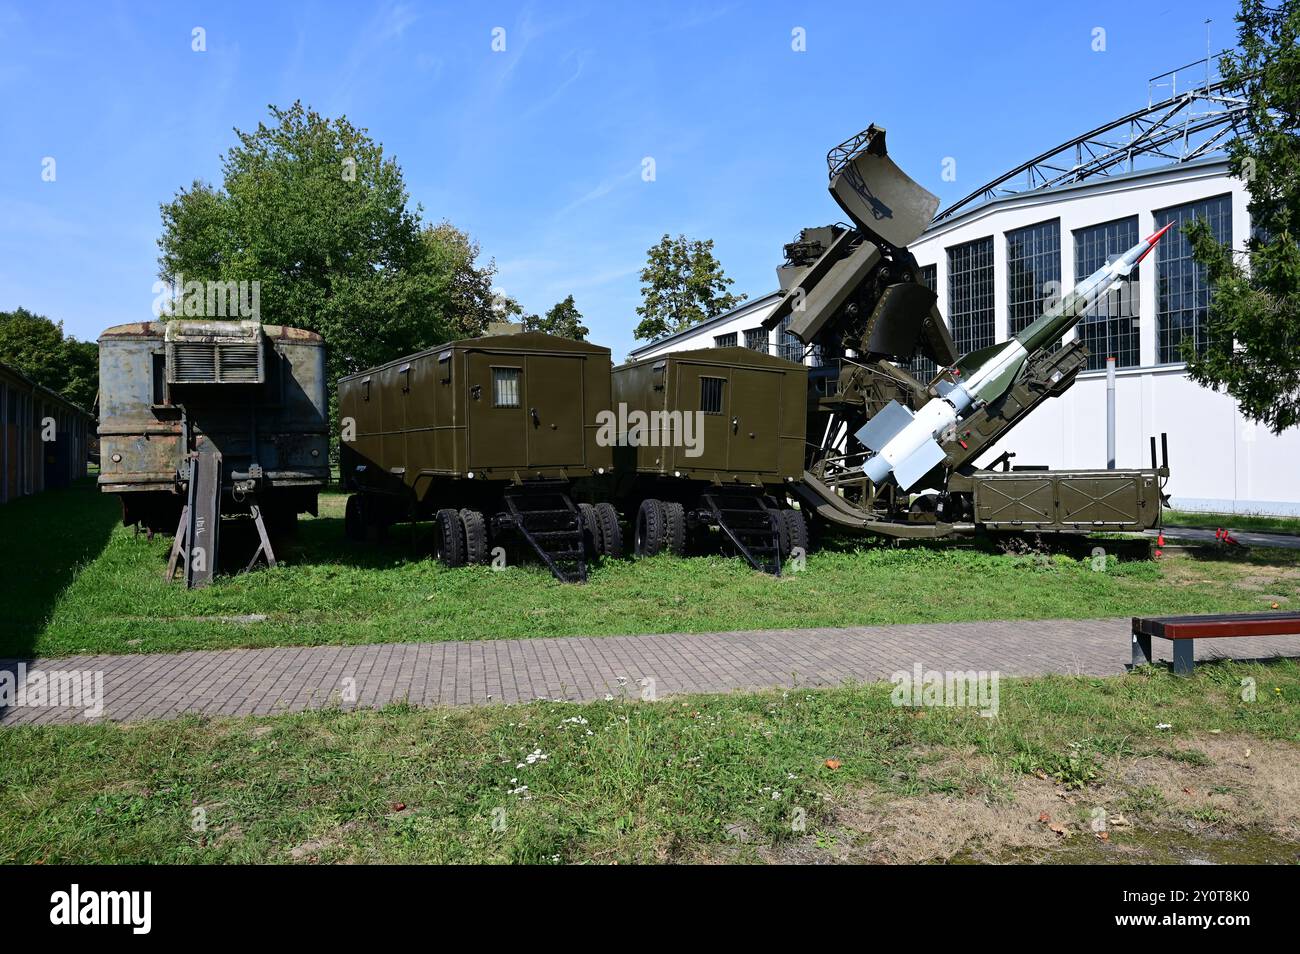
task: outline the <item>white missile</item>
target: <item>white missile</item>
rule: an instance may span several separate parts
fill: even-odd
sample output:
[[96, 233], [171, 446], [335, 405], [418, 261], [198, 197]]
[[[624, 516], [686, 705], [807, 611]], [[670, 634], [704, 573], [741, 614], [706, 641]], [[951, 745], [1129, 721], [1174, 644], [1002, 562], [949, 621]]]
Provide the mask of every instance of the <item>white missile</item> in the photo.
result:
[[940, 394], [915, 413], [893, 400], [856, 433], [857, 439], [874, 454], [862, 465], [866, 476], [877, 486], [891, 476], [905, 492], [946, 457], [938, 439], [968, 413], [1003, 396], [1022, 372], [1030, 356], [1071, 329], [1094, 303], [1113, 290], [1152, 249], [1170, 227], [1170, 223], [1076, 285], [1063, 299], [1010, 340], [965, 355], [956, 363], [957, 383], [939, 382]]

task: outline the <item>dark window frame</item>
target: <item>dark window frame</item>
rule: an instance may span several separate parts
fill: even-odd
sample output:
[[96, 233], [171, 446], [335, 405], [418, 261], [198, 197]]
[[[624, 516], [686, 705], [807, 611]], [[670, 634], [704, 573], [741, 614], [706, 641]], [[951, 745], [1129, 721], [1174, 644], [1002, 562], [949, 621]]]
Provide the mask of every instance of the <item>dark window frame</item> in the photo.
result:
[[[1007, 335], [1013, 337], [1042, 315], [1052, 302], [1060, 300], [1062, 275], [1061, 219], [1055, 218], [1004, 232], [1007, 261]], [[1060, 347], [1059, 340], [1053, 347]]]
[[[728, 379], [723, 377], [700, 375], [700, 408], [703, 413], [713, 415], [723, 415], [725, 387]], [[716, 384], [716, 388], [711, 387]]]
[[[1137, 271], [1121, 280], [1121, 286], [1099, 300], [1084, 315], [1078, 326], [1079, 335], [1089, 350], [1086, 367], [1090, 371], [1105, 370], [1107, 357], [1114, 355], [1117, 368], [1141, 367], [1140, 301]], [[1073, 229], [1075, 284], [1125, 252], [1139, 241], [1140, 225], [1137, 214]]]
[[1155, 248], [1156, 294], [1156, 361], [1159, 366], [1182, 363], [1181, 342], [1190, 335], [1199, 352], [1206, 346], [1205, 328], [1213, 289], [1208, 280], [1207, 269], [1192, 259], [1190, 242], [1181, 229], [1195, 218], [1206, 218], [1217, 241], [1226, 244], [1232, 241], [1232, 193], [1224, 193], [1153, 211], [1156, 232], [1171, 222], [1176, 224]]
[[[490, 365], [492, 392], [492, 408], [517, 409], [523, 407], [522, 396], [522, 382], [523, 366]], [[499, 380], [498, 372], [513, 372], [515, 388], [515, 403], [501, 403], [498, 387]]]
[[[948, 320], [957, 353], [963, 355], [994, 344], [996, 337], [995, 309], [996, 281], [994, 267], [994, 237], [990, 235], [944, 249], [948, 258]], [[960, 281], [969, 278], [970, 287], [961, 287]]]

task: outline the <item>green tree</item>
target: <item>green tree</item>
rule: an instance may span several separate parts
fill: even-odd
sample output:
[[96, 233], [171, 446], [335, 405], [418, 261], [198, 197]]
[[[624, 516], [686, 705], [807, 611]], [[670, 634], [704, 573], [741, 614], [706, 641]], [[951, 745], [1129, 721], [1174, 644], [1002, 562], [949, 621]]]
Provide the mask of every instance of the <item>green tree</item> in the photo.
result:
[[1187, 230], [1195, 259], [1206, 267], [1208, 278], [1216, 288], [1209, 307], [1205, 344], [1198, 355], [1188, 340], [1182, 350], [1192, 379], [1205, 386], [1222, 389], [1238, 401], [1243, 415], [1278, 432], [1300, 423], [1300, 222], [1300, 56], [1300, 2], [1288, 0], [1271, 9], [1258, 0], [1244, 0], [1238, 17], [1238, 48], [1220, 61], [1222, 75], [1249, 104], [1245, 120], [1248, 134], [1233, 140], [1227, 147], [1232, 173], [1246, 182], [1253, 233], [1243, 255], [1216, 241], [1205, 221], [1194, 221]]
[[272, 121], [251, 132], [235, 131], [238, 142], [223, 158], [221, 187], [197, 181], [161, 206], [163, 231], [158, 243], [160, 277], [167, 281], [259, 281], [260, 319], [305, 328], [321, 333], [327, 344], [330, 379], [463, 335], [480, 333], [486, 320], [493, 266], [478, 266], [478, 244], [448, 223], [422, 227], [419, 206], [411, 207], [400, 166], [367, 133], [344, 118], [329, 119], [297, 102], [287, 109], [270, 107]]
[[440, 281], [447, 300], [449, 338], [475, 337], [484, 334], [488, 323], [498, 318], [494, 310], [493, 280], [496, 273], [495, 260], [479, 263], [481, 252], [479, 244], [463, 231], [445, 220], [434, 226], [425, 228], [422, 234], [429, 266]]
[[89, 410], [94, 406], [98, 393], [98, 368], [99, 356], [97, 343], [92, 341], [81, 341], [70, 337], [64, 339], [64, 379], [62, 385], [54, 389], [82, 408]]
[[729, 310], [745, 300], [745, 295], [734, 295], [726, 290], [734, 281], [725, 276], [721, 266], [713, 255], [713, 240], [691, 240], [680, 234], [675, 240], [666, 233], [657, 245], [648, 250], [648, 263], [640, 274], [643, 303], [636, 310], [641, 319], [634, 331], [636, 339], [652, 339], [677, 332]]
[[95, 342], [84, 342], [64, 335], [62, 324], [20, 307], [11, 312], [0, 312], [0, 362], [15, 368], [36, 382], [88, 410], [94, 403], [98, 388], [98, 348]]
[[582, 315], [576, 307], [573, 295], [569, 295], [562, 301], [556, 304], [543, 316], [529, 315], [524, 318], [524, 330], [541, 332], [577, 340], [585, 340], [590, 330], [582, 324]]

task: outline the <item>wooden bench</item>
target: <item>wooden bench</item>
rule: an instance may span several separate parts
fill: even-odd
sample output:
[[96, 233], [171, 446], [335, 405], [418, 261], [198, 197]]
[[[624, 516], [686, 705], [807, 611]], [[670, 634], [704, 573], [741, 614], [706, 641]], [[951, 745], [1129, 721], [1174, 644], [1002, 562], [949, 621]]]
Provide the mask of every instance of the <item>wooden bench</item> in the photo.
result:
[[1146, 618], [1134, 617], [1132, 621], [1132, 667], [1152, 663], [1151, 642], [1153, 636], [1173, 641], [1173, 671], [1178, 674], [1190, 674], [1194, 667], [1194, 639], [1255, 636], [1300, 635], [1300, 613], [1271, 612]]

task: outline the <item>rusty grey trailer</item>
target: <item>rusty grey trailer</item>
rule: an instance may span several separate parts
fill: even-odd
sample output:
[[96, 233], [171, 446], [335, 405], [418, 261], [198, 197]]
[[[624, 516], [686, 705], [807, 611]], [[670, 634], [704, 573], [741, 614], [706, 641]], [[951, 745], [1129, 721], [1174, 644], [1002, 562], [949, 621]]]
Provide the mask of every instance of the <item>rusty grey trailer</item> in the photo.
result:
[[124, 523], [152, 532], [176, 532], [168, 567], [169, 578], [181, 567], [188, 586], [208, 585], [218, 568], [218, 545], [222, 516], [251, 518], [259, 540], [248, 569], [261, 559], [274, 566], [273, 535], [291, 529], [299, 513], [316, 513], [318, 493], [329, 481], [323, 339], [313, 332], [250, 321], [175, 320], [126, 324], [109, 328], [100, 336], [100, 490], [120, 497]]

